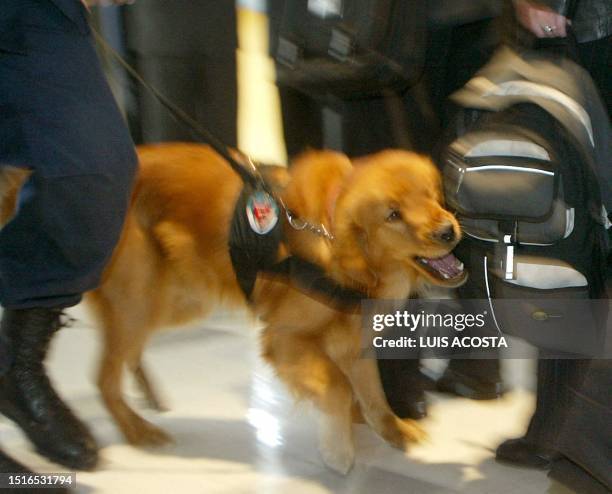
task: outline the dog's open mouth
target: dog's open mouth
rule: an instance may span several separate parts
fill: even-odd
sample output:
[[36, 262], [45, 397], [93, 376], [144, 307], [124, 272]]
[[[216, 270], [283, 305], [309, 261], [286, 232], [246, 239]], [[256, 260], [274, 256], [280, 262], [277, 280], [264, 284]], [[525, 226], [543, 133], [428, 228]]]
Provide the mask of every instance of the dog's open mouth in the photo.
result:
[[446, 285], [450, 285], [457, 286], [465, 281], [467, 273], [464, 269], [463, 263], [451, 253], [438, 258], [432, 258], [416, 257], [415, 259], [419, 267], [432, 277]]

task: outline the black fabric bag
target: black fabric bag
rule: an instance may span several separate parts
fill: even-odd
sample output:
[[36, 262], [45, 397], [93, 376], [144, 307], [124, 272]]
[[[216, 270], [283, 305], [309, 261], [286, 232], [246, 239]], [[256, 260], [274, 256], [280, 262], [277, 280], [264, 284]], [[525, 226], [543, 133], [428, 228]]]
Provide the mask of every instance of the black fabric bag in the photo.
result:
[[[498, 112], [476, 112], [466, 109], [460, 118], [468, 121], [467, 129], [449, 145], [443, 159], [444, 184], [447, 203], [456, 213], [461, 223], [471, 259], [462, 259], [469, 267], [477, 264], [484, 280], [473, 280], [485, 290], [479, 296], [489, 298], [499, 328], [502, 332], [518, 336], [541, 348], [581, 354], [596, 354], [605, 335], [604, 321], [607, 304], [597, 304], [591, 299], [601, 297], [605, 259], [603, 243], [604, 229], [600, 222], [601, 203], [592, 170], [576, 142], [556, 119], [536, 104], [520, 103]], [[580, 349], [575, 345], [578, 327], [584, 337], [579, 337]], [[495, 302], [509, 299], [516, 301], [512, 304]]]
[[472, 129], [449, 146], [445, 160], [444, 178], [447, 202], [460, 215], [468, 236], [495, 243], [506, 233], [516, 235], [515, 241], [527, 245], [553, 245], [570, 235], [574, 224], [576, 211], [571, 205], [579, 201], [574, 187], [567, 187], [578, 179], [576, 167], [571, 162], [579, 158], [567, 148], [567, 141], [559, 138], [563, 133], [545, 111], [532, 104], [521, 104], [499, 113], [482, 115], [480, 120]]
[[421, 73], [424, 54], [426, 17], [423, 2], [418, 0], [278, 0], [272, 3], [271, 22], [272, 22], [271, 51], [277, 63], [277, 80], [279, 84], [288, 86], [315, 97], [335, 96], [344, 99], [356, 99], [377, 96], [384, 90], [401, 91], [415, 82]]

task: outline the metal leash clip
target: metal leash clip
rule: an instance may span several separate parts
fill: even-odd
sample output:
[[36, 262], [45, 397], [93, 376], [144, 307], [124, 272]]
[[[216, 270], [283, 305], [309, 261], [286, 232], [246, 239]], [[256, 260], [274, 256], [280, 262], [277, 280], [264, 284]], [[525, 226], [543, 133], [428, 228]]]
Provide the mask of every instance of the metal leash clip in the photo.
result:
[[285, 207], [285, 212], [287, 220], [292, 228], [298, 231], [308, 230], [331, 241], [334, 241], [334, 236], [327, 230], [323, 224], [319, 225], [314, 225], [304, 220], [301, 220], [293, 215], [289, 209]]

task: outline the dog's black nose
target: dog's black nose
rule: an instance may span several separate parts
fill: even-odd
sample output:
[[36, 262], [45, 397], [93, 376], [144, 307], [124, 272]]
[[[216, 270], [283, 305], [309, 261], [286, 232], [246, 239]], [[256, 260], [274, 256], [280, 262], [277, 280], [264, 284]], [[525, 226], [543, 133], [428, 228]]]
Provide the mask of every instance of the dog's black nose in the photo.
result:
[[453, 242], [456, 238], [455, 229], [451, 223], [447, 223], [434, 233], [434, 238], [439, 241], [447, 243]]

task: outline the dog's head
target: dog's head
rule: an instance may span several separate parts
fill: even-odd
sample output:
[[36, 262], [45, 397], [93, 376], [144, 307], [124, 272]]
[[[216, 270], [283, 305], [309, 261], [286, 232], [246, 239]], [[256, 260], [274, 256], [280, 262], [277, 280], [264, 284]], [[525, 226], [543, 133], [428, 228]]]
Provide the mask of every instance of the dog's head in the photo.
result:
[[376, 287], [382, 276], [389, 276], [392, 271], [398, 269], [407, 270], [412, 280], [447, 287], [456, 287], [463, 283], [467, 277], [462, 264], [450, 253], [461, 237], [459, 224], [453, 215], [444, 208], [440, 174], [433, 163], [423, 156], [401, 150], [388, 150], [357, 160], [355, 170], [350, 178], [344, 185], [338, 197], [333, 215], [335, 240], [333, 247], [334, 270], [344, 278], [369, 289]]

